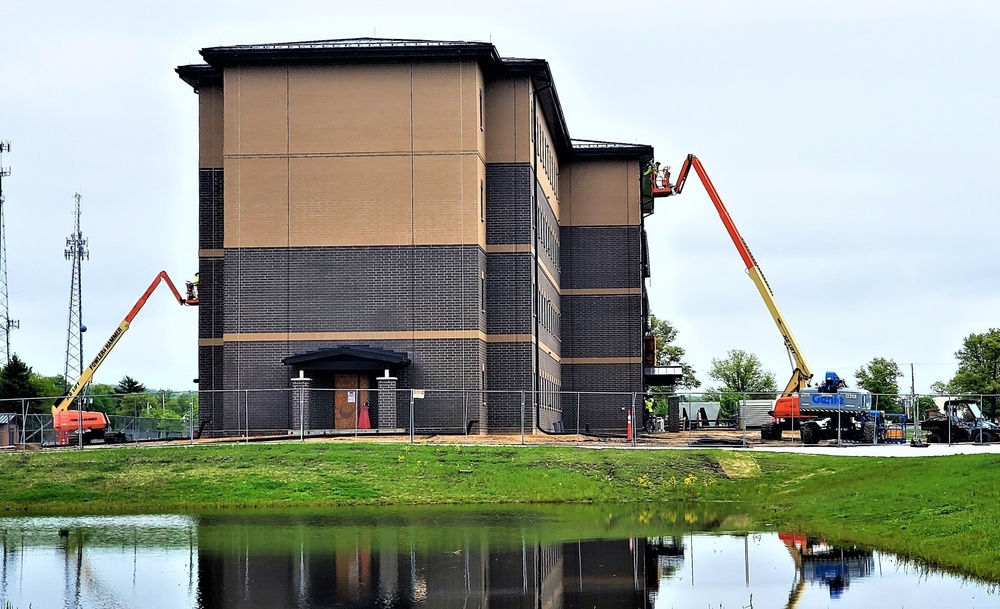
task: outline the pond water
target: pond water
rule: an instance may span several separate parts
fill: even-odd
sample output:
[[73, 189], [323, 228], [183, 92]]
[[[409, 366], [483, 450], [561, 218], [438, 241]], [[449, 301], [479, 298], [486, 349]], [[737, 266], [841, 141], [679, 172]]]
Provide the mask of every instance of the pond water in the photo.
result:
[[378, 508], [184, 515], [0, 518], [0, 607], [26, 608], [240, 608], [261, 607], [309, 609], [330, 607], [657, 608], [885, 607], [889, 608], [1000, 607], [997, 586], [920, 567], [879, 551], [835, 546], [791, 532], [746, 533], [752, 523], [717, 506], [658, 506], [654, 507], [602, 506]]

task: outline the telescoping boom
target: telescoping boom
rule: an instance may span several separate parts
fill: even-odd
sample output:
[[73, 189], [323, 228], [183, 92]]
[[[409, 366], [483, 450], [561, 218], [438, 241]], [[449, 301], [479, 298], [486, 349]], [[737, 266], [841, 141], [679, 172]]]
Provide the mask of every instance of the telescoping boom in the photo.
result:
[[691, 169], [694, 169], [713, 203], [726, 229], [741, 257], [749, 275], [756, 286], [782, 337], [794, 367], [792, 375], [783, 391], [782, 396], [790, 396], [808, 385], [813, 375], [790, 329], [786, 324], [767, 281], [749, 248], [742, 237], [699, 159], [694, 154], [688, 154], [677, 176], [676, 183], [671, 185], [669, 167], [663, 170], [661, 179], [655, 171], [650, 171], [652, 197], [667, 197], [681, 194]]

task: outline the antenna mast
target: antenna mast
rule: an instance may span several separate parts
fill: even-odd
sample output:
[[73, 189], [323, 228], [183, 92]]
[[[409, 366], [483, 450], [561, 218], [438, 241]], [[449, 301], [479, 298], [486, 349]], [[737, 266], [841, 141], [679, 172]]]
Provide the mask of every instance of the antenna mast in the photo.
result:
[[84, 365], [83, 354], [83, 333], [87, 328], [82, 325], [82, 282], [81, 273], [83, 260], [89, 259], [88, 240], [83, 237], [81, 227], [81, 195], [77, 192], [74, 196], [74, 231], [66, 240], [65, 258], [71, 261], [72, 267], [72, 274], [69, 305], [66, 353], [64, 375], [68, 387], [82, 374]]
[[[19, 321], [10, 319], [8, 304], [8, 281], [6, 249], [7, 245], [5, 230], [4, 207], [5, 199], [2, 189], [2, 179], [11, 175], [11, 171], [9, 167], [4, 168], [0, 162], [0, 329], [3, 333], [3, 339], [0, 343], [1, 355], [4, 364], [9, 363], [11, 354], [10, 345], [10, 330], [19, 328]], [[11, 152], [10, 141], [0, 141], [0, 159], [3, 152]]]

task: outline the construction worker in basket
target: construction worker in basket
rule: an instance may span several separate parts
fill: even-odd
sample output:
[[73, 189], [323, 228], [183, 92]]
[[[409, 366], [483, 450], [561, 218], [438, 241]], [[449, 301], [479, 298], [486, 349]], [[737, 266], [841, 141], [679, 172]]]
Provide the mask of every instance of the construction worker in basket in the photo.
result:
[[659, 171], [660, 163], [658, 162], [650, 161], [643, 174], [644, 177], [648, 177], [651, 188], [655, 190], [658, 188], [657, 184], [657, 180], [660, 170]]
[[643, 421], [643, 428], [648, 432], [653, 432], [653, 418], [654, 402], [652, 396], [647, 395], [644, 400]]
[[188, 300], [198, 300], [198, 289], [200, 278], [200, 273], [196, 272], [192, 281], [187, 283], [188, 293]]

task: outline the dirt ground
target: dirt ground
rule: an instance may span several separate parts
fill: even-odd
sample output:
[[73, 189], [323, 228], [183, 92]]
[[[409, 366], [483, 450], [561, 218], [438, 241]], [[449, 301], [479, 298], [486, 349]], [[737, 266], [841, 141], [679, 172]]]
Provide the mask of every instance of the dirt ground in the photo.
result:
[[[533, 445], [609, 447], [677, 447], [721, 445], [728, 446], [741, 446], [744, 436], [743, 431], [724, 430], [690, 431], [671, 433], [639, 434], [634, 441], [621, 437], [605, 437], [576, 434], [555, 434], [536, 433], [496, 435], [415, 435], [414, 442], [425, 444], [514, 445]], [[320, 436], [308, 438], [309, 442], [349, 442], [410, 443], [410, 436], [406, 434], [364, 434], [358, 435], [347, 434], [340, 436]], [[215, 438], [195, 441], [199, 443], [223, 443], [244, 441], [241, 437]], [[746, 440], [749, 445], [761, 444], [759, 433], [746, 431]], [[296, 436], [284, 436], [267, 440], [288, 441], [299, 441]], [[251, 438], [251, 442], [264, 439]]]

